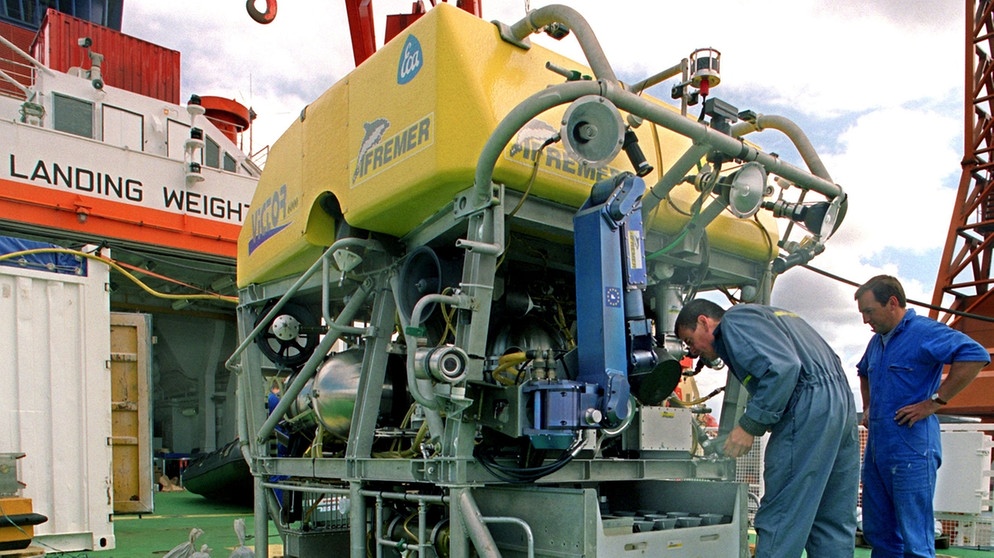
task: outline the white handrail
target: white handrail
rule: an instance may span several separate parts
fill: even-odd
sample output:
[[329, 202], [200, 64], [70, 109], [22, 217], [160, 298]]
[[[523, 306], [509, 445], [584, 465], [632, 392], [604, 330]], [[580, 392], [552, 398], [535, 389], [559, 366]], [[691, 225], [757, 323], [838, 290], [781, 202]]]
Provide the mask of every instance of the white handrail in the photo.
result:
[[2, 36], [0, 36], [0, 43], [8, 47], [14, 52], [22, 57], [38, 70], [42, 71], [48, 75], [53, 76], [55, 75], [53, 71], [36, 59]]

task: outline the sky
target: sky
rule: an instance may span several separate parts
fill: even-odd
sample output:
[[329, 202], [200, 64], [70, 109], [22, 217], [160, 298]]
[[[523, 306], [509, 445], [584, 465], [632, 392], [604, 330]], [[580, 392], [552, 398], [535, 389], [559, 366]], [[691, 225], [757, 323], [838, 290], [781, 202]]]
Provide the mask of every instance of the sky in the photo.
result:
[[[880, 273], [894, 274], [903, 281], [909, 299], [930, 302], [957, 188], [963, 148], [964, 1], [948, 0], [716, 0], [706, 4], [649, 0], [574, 0], [566, 2], [588, 20], [618, 78], [632, 83], [674, 65], [697, 48], [712, 47], [721, 51], [722, 82], [712, 93], [738, 108], [790, 118], [804, 129], [832, 177], [850, 196], [848, 216], [813, 266], [858, 283]], [[258, 113], [251, 136], [253, 152], [273, 143], [306, 105], [355, 68], [344, 2], [283, 0], [273, 23], [261, 26], [249, 18], [243, 0], [130, 0], [124, 6], [123, 32], [181, 52], [183, 78], [181, 99], [196, 94], [234, 98]], [[778, 278], [772, 303], [799, 313], [821, 332], [840, 356], [853, 386], [858, 385], [854, 369], [871, 334], [857, 312], [852, 287], [797, 267]], [[514, 0], [482, 0], [484, 19], [515, 23], [530, 9], [554, 2]], [[372, 0], [380, 46], [385, 14], [410, 12], [411, 0]], [[751, 135], [749, 140], [768, 145], [798, 167], [804, 165], [774, 131]], [[535, 35], [535, 42], [582, 61], [578, 43], [570, 36], [558, 43]], [[699, 379], [702, 394], [724, 381], [722, 374], [705, 371]], [[648, 92], [666, 99], [672, 81]]]

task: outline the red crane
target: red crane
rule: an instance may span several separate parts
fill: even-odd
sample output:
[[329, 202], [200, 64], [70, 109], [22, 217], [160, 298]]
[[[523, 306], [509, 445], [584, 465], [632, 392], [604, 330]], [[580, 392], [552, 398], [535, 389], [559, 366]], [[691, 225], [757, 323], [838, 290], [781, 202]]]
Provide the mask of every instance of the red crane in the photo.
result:
[[[355, 61], [357, 66], [376, 51], [374, 22], [373, 21], [372, 0], [345, 0], [350, 29]], [[420, 18], [427, 11], [422, 0], [418, 0], [412, 3], [411, 14], [393, 14], [387, 16], [384, 43], [390, 40]], [[481, 0], [456, 0], [456, 6], [481, 18]], [[436, 0], [429, 0], [433, 7]]]
[[[345, 0], [356, 67], [377, 51], [372, 0]], [[411, 13], [387, 15], [384, 44], [416, 21], [427, 11], [423, 0], [417, 0], [412, 3]], [[246, 8], [250, 16], [256, 21], [262, 24], [268, 24], [275, 19], [277, 11], [277, 0], [266, 0], [266, 10], [261, 12], [256, 6], [256, 0], [246, 0]], [[481, 6], [482, 0], [455, 0], [456, 6], [478, 17], [482, 17]], [[436, 0], [429, 0], [433, 8]]]
[[[994, 247], [994, 104], [994, 3], [989, 0], [966, 0], [965, 19], [964, 152], [960, 182], [933, 294], [931, 316], [968, 334], [986, 347], [994, 349], [994, 322], [983, 318], [994, 317], [994, 278], [991, 273], [992, 254]], [[994, 390], [994, 370], [987, 369], [949, 405], [945, 412], [981, 416], [988, 420], [994, 419], [994, 405], [989, 396]]]

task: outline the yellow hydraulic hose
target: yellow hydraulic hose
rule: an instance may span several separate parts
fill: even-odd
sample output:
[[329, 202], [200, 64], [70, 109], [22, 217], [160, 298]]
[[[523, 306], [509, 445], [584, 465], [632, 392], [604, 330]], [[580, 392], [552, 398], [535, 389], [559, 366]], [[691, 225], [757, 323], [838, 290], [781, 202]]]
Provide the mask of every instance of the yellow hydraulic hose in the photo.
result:
[[238, 303], [237, 297], [211, 293], [199, 294], [169, 294], [156, 291], [148, 286], [116, 262], [103, 256], [70, 249], [58, 248], [41, 248], [8, 253], [0, 255], [0, 261], [31, 255], [43, 253], [63, 253], [96, 260], [106, 264], [126, 277], [148, 293], [159, 298], [174, 300], [217, 300], [234, 304]]
[[501, 384], [509, 386], [517, 384], [517, 374], [513, 377], [505, 377], [502, 373], [506, 370], [526, 361], [527, 359], [526, 352], [518, 352], [502, 355], [498, 360], [498, 367], [492, 373], [494, 380]]

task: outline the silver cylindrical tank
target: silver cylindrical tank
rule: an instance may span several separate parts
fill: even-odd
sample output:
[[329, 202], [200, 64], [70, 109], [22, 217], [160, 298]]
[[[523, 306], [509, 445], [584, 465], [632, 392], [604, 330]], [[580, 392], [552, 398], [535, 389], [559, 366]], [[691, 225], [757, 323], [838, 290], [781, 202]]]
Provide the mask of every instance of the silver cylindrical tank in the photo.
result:
[[363, 353], [362, 349], [351, 349], [346, 351], [329, 356], [316, 373], [314, 377], [300, 393], [297, 400], [298, 408], [312, 408], [317, 419], [330, 435], [342, 438], [347, 438], [357, 395]]

